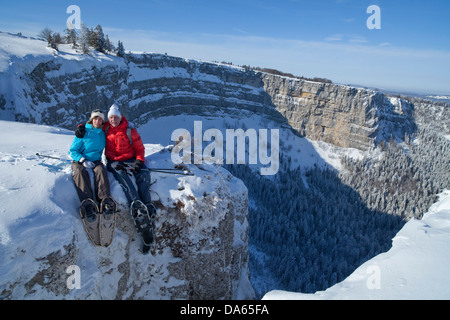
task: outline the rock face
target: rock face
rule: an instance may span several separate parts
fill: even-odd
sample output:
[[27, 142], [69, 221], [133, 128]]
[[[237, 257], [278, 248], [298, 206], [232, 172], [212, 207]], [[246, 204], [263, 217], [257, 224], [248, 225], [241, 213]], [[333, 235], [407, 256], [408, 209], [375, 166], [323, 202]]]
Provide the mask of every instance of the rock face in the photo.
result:
[[[181, 280], [178, 285], [166, 289], [172, 299], [254, 299], [254, 293], [249, 280], [248, 261], [248, 231], [249, 227], [248, 216], [248, 198], [247, 189], [242, 181], [238, 180], [223, 168], [205, 164], [198, 167], [193, 165], [191, 171], [195, 176], [182, 179], [178, 177], [160, 175], [152, 188], [159, 194], [162, 210], [158, 228], [157, 244], [154, 250], [156, 254], [162, 254], [170, 248], [171, 255], [176, 261], [168, 265], [168, 272]], [[177, 188], [178, 192], [169, 196], [165, 186], [178, 180]], [[164, 163], [159, 159], [153, 158], [159, 164]]]
[[[171, 177], [157, 177], [166, 181], [159, 186], [157, 181], [152, 189], [158, 190], [161, 197], [156, 225], [156, 245], [151, 251], [152, 256], [144, 264], [141, 260], [146, 256], [136, 258], [136, 253], [126, 252], [137, 248], [129, 244], [125, 251], [126, 260], [117, 267], [123, 274], [119, 283], [115, 299], [211, 299], [215, 300], [226, 299], [254, 299], [254, 293], [249, 280], [248, 259], [248, 199], [247, 190], [243, 183], [221, 168], [204, 165], [201, 170], [192, 168], [197, 173], [195, 177], [182, 180], [177, 190], [182, 190], [175, 196], [168, 196], [168, 190], [161, 190], [178, 179]], [[119, 221], [119, 226], [131, 239], [136, 238], [134, 227], [124, 213]], [[202, 185], [198, 189], [194, 187], [193, 183]]]
[[35, 60], [25, 61], [20, 59], [11, 65], [8, 71], [0, 74], [2, 85], [0, 92], [0, 113], [4, 119], [11, 118], [20, 121], [57, 125], [73, 130], [74, 126], [83, 121], [93, 108], [100, 108], [106, 111], [112, 103], [117, 103], [124, 115], [138, 126], [145, 123], [151, 118], [184, 114], [194, 114], [200, 116], [220, 115], [241, 116], [257, 113], [292, 128], [300, 134], [315, 140], [322, 140], [339, 146], [366, 149], [381, 140], [393, 137], [403, 139], [406, 134], [413, 132], [418, 122], [422, 124], [421, 118], [429, 115], [428, 109], [441, 116], [440, 121], [446, 121], [448, 130], [449, 107], [416, 100], [412, 102], [386, 96], [375, 91], [327, 83], [314, 82], [284, 77], [246, 69], [155, 54], [128, 55], [126, 60], [96, 53], [92, 56], [78, 55], [76, 59], [61, 52], [53, 56], [45, 56]]
[[303, 135], [315, 140], [325, 141], [341, 147], [351, 148], [366, 149], [381, 139], [388, 139], [392, 135], [401, 137], [402, 134], [414, 132], [415, 126], [412, 113], [413, 108], [411, 104], [394, 105], [390, 99], [381, 94], [374, 91], [327, 83], [314, 82], [265, 74], [263, 75], [265, 91], [270, 95], [277, 109], [294, 129]]
[[167, 215], [160, 227], [160, 236], [156, 250], [162, 253], [166, 247], [170, 248], [173, 256], [179, 260], [168, 267], [169, 274], [180, 275], [184, 282], [180, 285], [171, 288], [171, 297], [178, 299], [250, 299], [254, 297], [249, 281], [248, 266], [248, 201], [244, 186], [239, 190], [232, 191], [227, 185], [226, 180], [236, 180], [231, 175], [217, 172], [209, 177], [213, 179], [219, 179], [221, 185], [209, 194], [202, 197], [201, 201], [194, 201], [191, 212], [178, 203], [175, 207], [163, 213]]

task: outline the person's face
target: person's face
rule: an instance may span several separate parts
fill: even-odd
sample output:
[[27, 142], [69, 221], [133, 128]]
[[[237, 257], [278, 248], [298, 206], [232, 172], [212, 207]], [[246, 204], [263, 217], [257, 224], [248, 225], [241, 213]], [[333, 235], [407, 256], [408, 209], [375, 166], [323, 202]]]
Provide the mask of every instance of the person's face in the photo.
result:
[[121, 119], [121, 117], [114, 115], [113, 115], [109, 117], [109, 121], [110, 123], [113, 127], [117, 127], [120, 123]]
[[92, 125], [96, 128], [101, 128], [103, 125], [103, 119], [101, 117], [97, 116], [92, 119]]

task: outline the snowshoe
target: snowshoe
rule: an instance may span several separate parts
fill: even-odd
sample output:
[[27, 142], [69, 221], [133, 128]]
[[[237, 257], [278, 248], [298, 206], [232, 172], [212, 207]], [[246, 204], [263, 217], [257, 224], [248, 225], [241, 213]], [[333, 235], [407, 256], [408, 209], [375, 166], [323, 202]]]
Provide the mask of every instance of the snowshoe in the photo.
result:
[[100, 221], [99, 209], [96, 203], [91, 199], [85, 199], [81, 204], [79, 210], [82, 221], [86, 232], [88, 236], [92, 243], [96, 246], [101, 246], [99, 229]]
[[130, 212], [132, 217], [137, 231], [143, 242], [143, 248], [142, 252], [146, 255], [149, 251], [151, 246], [154, 240], [154, 219], [156, 210], [152, 210], [152, 217], [149, 213], [147, 206], [139, 200], [136, 200], [131, 203]]
[[117, 203], [110, 197], [106, 197], [108, 198], [103, 199], [100, 206], [101, 217], [100, 224], [100, 242], [103, 247], [107, 247], [111, 244], [113, 239], [116, 221]]

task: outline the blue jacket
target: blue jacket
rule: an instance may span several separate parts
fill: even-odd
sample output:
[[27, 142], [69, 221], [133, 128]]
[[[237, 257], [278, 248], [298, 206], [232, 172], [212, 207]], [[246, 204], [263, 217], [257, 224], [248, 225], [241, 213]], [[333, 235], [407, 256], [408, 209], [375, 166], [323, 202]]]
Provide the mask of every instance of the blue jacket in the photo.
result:
[[71, 157], [74, 161], [80, 161], [81, 158], [91, 161], [96, 161], [101, 160], [106, 139], [105, 138], [105, 134], [101, 128], [98, 129], [93, 127], [89, 122], [85, 127], [86, 128], [86, 132], [83, 138], [75, 137], [71, 146], [69, 153]]

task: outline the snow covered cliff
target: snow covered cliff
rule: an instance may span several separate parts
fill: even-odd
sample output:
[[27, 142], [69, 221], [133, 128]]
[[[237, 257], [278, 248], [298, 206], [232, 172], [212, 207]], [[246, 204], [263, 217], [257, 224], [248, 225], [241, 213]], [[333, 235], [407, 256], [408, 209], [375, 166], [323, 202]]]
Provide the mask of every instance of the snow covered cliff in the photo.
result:
[[392, 99], [376, 91], [334, 84], [315, 82], [285, 77], [237, 67], [180, 58], [159, 54], [131, 54], [125, 59], [94, 52], [89, 55], [82, 55], [68, 45], [60, 45], [59, 51], [48, 48], [46, 42], [12, 35], [0, 32], [0, 118], [4, 119], [53, 125], [71, 129], [86, 118], [87, 113], [94, 108], [106, 108], [113, 103], [119, 104], [124, 114], [137, 125], [142, 125], [153, 119], [177, 115], [219, 116], [224, 114], [240, 117], [255, 114], [264, 116], [309, 138], [328, 142], [341, 147], [365, 150], [380, 140], [389, 139], [391, 135], [400, 139], [414, 130], [421, 118], [430, 117], [430, 106], [435, 110], [433, 119], [439, 117], [444, 123], [443, 129], [450, 134], [450, 110], [438, 104], [417, 102], [412, 103], [399, 99]]
[[[248, 233], [247, 190], [243, 183], [220, 167], [204, 164], [200, 166], [191, 165], [187, 168], [194, 176], [181, 176], [152, 173], [154, 197], [158, 205], [156, 227], [156, 244], [149, 255], [143, 255], [140, 251], [140, 239], [137, 235], [127, 209], [126, 200], [120, 186], [109, 172], [112, 194], [119, 204], [117, 227], [112, 245], [107, 248], [94, 247], [88, 239], [78, 213], [79, 202], [71, 177], [70, 162], [36, 157], [36, 152], [68, 159], [68, 148], [73, 138], [73, 132], [59, 128], [4, 121], [0, 121], [2, 136], [0, 143], [0, 200], [2, 204], [0, 217], [0, 299], [250, 299], [255, 297], [249, 280], [248, 259]], [[161, 146], [146, 144], [146, 160], [150, 167], [173, 167], [168, 149]]]

